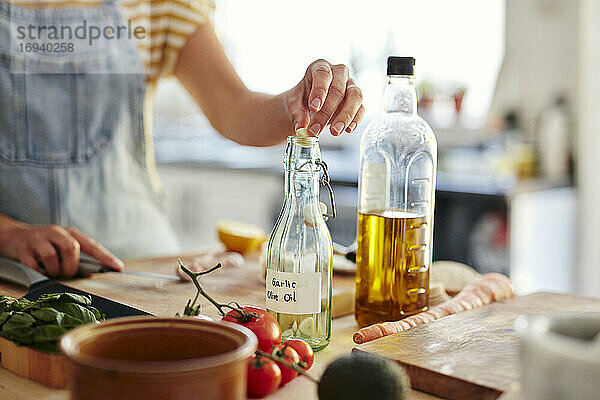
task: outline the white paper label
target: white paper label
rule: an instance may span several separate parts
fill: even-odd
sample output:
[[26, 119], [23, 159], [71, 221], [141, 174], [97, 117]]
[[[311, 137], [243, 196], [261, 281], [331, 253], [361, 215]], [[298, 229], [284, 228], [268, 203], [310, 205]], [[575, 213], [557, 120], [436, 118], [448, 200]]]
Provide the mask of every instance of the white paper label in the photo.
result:
[[316, 314], [321, 312], [321, 273], [297, 273], [279, 272], [272, 270], [267, 270], [266, 285], [266, 308], [275, 312], [291, 314]]

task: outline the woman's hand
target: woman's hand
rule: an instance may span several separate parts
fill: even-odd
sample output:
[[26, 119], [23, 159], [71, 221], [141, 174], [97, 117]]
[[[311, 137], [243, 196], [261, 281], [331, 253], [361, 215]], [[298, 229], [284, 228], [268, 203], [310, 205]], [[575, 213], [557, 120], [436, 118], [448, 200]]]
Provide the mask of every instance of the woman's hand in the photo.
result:
[[364, 116], [365, 110], [362, 104], [362, 93], [349, 76], [348, 68], [343, 64], [333, 65], [322, 59], [314, 62], [308, 67], [304, 77], [299, 84], [285, 94], [286, 107], [294, 125], [295, 129], [308, 127], [309, 134], [317, 136], [322, 130], [329, 122], [331, 134], [338, 136], [344, 131], [349, 133], [353, 132]]
[[76, 275], [79, 264], [80, 251], [85, 253], [117, 271], [122, 270], [124, 263], [102, 246], [75, 228], [64, 228], [56, 225], [44, 226], [33, 226], [19, 223], [1, 230], [0, 235], [0, 253], [9, 258], [14, 259], [39, 272], [52, 277], [68, 278]]
[[[340, 135], [343, 131], [353, 132], [363, 117], [365, 111], [362, 105], [362, 93], [348, 75], [348, 68], [343, 65], [332, 65], [324, 60], [317, 60], [309, 66], [302, 81], [292, 89], [275, 96], [250, 91], [244, 84], [229, 61], [210, 23], [200, 25], [188, 39], [186, 44], [180, 52], [175, 69], [175, 75], [200, 106], [213, 127], [225, 137], [240, 144], [255, 146], [268, 146], [281, 143], [288, 136], [294, 134], [294, 129], [308, 127], [310, 134], [317, 136], [328, 123], [334, 135]], [[270, 72], [265, 64], [265, 75]]]

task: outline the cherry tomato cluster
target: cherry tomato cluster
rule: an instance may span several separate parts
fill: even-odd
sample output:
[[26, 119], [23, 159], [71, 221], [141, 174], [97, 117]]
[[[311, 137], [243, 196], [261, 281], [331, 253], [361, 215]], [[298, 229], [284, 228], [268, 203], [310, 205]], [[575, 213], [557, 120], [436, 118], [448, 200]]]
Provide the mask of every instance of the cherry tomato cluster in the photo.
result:
[[259, 350], [256, 355], [251, 357], [248, 364], [247, 395], [252, 398], [262, 398], [272, 393], [292, 380], [298, 375], [298, 370], [302, 370], [307, 371], [312, 365], [314, 361], [314, 354], [312, 348], [305, 342], [299, 339], [290, 339], [273, 348], [272, 353], [264, 353]]
[[314, 353], [309, 344], [299, 339], [289, 339], [281, 344], [281, 330], [279, 324], [266, 310], [252, 306], [241, 306], [242, 314], [238, 309], [231, 310], [221, 320], [239, 324], [251, 330], [256, 336], [258, 340], [258, 352], [249, 359], [248, 370], [247, 393], [249, 397], [262, 398], [274, 392], [279, 387], [283, 386], [292, 380], [298, 375], [298, 371], [290, 366], [299, 367], [306, 371], [311, 367], [314, 361]]

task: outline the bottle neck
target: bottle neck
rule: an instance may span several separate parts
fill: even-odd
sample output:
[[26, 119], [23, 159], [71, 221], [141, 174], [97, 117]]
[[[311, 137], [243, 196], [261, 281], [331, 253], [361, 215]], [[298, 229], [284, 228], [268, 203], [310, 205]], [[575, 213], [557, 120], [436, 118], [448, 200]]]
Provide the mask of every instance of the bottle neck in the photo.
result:
[[291, 195], [300, 201], [314, 201], [318, 202], [319, 198], [319, 175], [318, 171], [310, 172], [291, 170], [285, 170], [285, 196], [287, 197]]
[[319, 175], [320, 169], [316, 162], [321, 158], [320, 150], [317, 138], [305, 138], [289, 137], [288, 141], [285, 160], [284, 164], [285, 168], [285, 190], [286, 198], [291, 195], [299, 201], [303, 202], [312, 201], [318, 202], [319, 194]]
[[415, 115], [417, 112], [417, 99], [416, 90], [414, 84], [414, 76], [394, 75], [389, 75], [387, 84], [384, 93], [384, 111], [387, 113], [400, 113], [410, 115]]

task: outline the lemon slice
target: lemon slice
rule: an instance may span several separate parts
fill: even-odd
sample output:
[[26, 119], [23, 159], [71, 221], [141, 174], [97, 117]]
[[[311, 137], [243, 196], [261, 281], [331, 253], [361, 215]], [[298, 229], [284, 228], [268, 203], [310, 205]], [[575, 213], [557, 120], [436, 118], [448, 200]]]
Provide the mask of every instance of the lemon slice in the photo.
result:
[[223, 243], [228, 250], [241, 253], [245, 253], [255, 249], [263, 242], [267, 239], [265, 232], [261, 228], [257, 226], [236, 221], [219, 221], [217, 224], [217, 231], [219, 240]]

